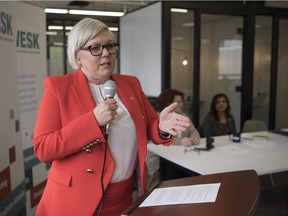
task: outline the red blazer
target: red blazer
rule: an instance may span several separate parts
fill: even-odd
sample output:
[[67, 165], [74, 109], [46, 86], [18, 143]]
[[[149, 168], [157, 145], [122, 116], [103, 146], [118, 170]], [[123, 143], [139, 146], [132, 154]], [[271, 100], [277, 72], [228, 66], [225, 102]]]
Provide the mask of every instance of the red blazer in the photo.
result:
[[[94, 117], [93, 110], [96, 105], [92, 95], [86, 77], [80, 69], [79, 71], [63, 76], [47, 77], [44, 84], [44, 94], [38, 112], [33, 142], [36, 156], [43, 162], [53, 162], [49, 172], [46, 186], [40, 202], [37, 209], [37, 215], [42, 216], [68, 216], [75, 215], [88, 216], [93, 214], [99, 203], [101, 198], [101, 190], [100, 179], [104, 153], [103, 148], [105, 141], [104, 136]], [[133, 119], [136, 127], [136, 134], [138, 142], [138, 156], [139, 160], [138, 164], [140, 173], [141, 187], [142, 191], [145, 192], [146, 178], [146, 166], [147, 140], [149, 139], [156, 143], [161, 143], [165, 145], [171, 144], [172, 139], [168, 140], [163, 140], [159, 137], [158, 130], [158, 115], [150, 104], [143, 92], [140, 83], [136, 77], [125, 75], [113, 74], [111, 79], [115, 81], [117, 88], [117, 92], [122, 101], [125, 105]], [[113, 173], [114, 167], [114, 162], [108, 147], [106, 159], [106, 166], [104, 178], [104, 187], [107, 188]], [[91, 154], [85, 151], [85, 147], [91, 147]]]

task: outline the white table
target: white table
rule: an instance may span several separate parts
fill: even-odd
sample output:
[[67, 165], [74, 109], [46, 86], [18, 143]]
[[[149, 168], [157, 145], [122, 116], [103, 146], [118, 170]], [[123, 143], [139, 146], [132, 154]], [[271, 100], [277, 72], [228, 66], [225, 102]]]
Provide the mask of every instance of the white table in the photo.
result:
[[[288, 137], [264, 131], [262, 132], [248, 133], [254, 136], [253, 140], [241, 139], [241, 143], [235, 143], [230, 140], [228, 136], [223, 136], [215, 137], [214, 148], [209, 151], [201, 151], [198, 153], [195, 151], [191, 151], [184, 153], [185, 147], [178, 145], [171, 145], [167, 147], [160, 145], [148, 144], [148, 151], [157, 155], [164, 159], [173, 163], [190, 171], [203, 175], [234, 171], [236, 171], [252, 169], [256, 171], [258, 175], [270, 174], [279, 172], [288, 171]], [[202, 138], [199, 145], [205, 145], [206, 141], [206, 138]], [[257, 135], [269, 137], [267, 140], [258, 138]]]

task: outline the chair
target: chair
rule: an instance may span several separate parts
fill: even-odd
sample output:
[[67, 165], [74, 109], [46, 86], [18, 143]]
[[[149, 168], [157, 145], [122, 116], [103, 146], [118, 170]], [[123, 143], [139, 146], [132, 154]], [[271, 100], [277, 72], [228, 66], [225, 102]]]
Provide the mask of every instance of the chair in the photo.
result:
[[[153, 153], [148, 151], [147, 154], [147, 163], [146, 161], [147, 167], [147, 181], [146, 186], [147, 191], [149, 191], [155, 187], [160, 181], [160, 175], [159, 177], [160, 171], [160, 160], [159, 156]], [[147, 144], [150, 145], [154, 145], [152, 144]]]
[[249, 132], [266, 131], [267, 129], [266, 123], [264, 121], [260, 120], [246, 120], [243, 127], [242, 132], [244, 132], [242, 133]]

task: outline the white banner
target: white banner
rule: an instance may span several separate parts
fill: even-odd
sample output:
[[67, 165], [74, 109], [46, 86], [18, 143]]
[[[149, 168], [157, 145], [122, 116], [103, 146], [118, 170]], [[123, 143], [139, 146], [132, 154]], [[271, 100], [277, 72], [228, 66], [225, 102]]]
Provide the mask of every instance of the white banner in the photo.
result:
[[[0, 147], [1, 153], [0, 164], [0, 215], [15, 215], [20, 213], [20, 215], [34, 215], [36, 206], [42, 193], [45, 184], [47, 172], [47, 167], [35, 158], [32, 143], [34, 129], [38, 106], [43, 93], [43, 81], [47, 74], [46, 53], [46, 20], [44, 9], [36, 7], [26, 3], [20, 2], [0, 2], [0, 44], [1, 48], [0, 55], [1, 69], [0, 76], [1, 106], [0, 110], [1, 122], [1, 142]], [[36, 168], [37, 172], [33, 172]]]

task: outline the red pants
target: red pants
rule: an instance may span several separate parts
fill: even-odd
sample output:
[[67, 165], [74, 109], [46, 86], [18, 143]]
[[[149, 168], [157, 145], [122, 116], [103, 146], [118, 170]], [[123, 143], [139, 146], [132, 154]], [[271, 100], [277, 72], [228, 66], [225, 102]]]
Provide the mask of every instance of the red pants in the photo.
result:
[[[119, 182], [111, 183], [108, 186], [104, 194], [104, 200], [101, 211], [101, 216], [120, 216], [123, 211], [132, 203], [133, 182], [133, 174], [130, 178]], [[93, 216], [97, 216], [98, 214], [99, 207], [98, 207]]]

